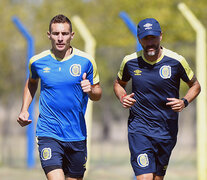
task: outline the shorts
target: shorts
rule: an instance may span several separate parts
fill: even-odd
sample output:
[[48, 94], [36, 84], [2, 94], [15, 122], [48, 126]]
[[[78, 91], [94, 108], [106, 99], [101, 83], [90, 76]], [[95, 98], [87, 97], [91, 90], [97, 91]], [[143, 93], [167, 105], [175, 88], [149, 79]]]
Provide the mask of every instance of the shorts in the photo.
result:
[[130, 149], [131, 157], [131, 164], [135, 174], [137, 176], [142, 174], [153, 173], [159, 176], [164, 176], [168, 165], [171, 153], [173, 149], [176, 144], [177, 139], [162, 139], [150, 137], [141, 134], [135, 133], [128, 133], [129, 149]]
[[73, 178], [82, 178], [86, 169], [87, 153], [86, 140], [81, 141], [69, 142], [64, 142], [48, 137], [38, 137], [38, 146], [41, 165], [45, 173], [46, 174], [55, 169], [63, 169], [65, 176]]

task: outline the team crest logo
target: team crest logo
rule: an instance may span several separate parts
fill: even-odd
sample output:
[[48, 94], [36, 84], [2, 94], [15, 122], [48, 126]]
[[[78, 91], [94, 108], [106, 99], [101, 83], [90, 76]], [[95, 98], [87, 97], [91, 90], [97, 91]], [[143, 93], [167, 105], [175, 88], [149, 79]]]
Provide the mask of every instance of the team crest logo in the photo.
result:
[[70, 74], [73, 76], [80, 76], [81, 74], [81, 65], [79, 64], [73, 64], [72, 66], [71, 64], [70, 70]]
[[146, 153], [138, 155], [137, 160], [138, 165], [141, 167], [147, 167], [149, 164], [148, 155]]
[[165, 65], [161, 67], [159, 72], [160, 76], [164, 79], [170, 78], [171, 76], [171, 67], [166, 65]]
[[42, 160], [47, 160], [51, 158], [52, 156], [51, 152], [51, 148], [44, 148], [43, 150], [42, 148], [41, 155]]
[[137, 70], [134, 71], [134, 75], [141, 75], [142, 71], [137, 69]]

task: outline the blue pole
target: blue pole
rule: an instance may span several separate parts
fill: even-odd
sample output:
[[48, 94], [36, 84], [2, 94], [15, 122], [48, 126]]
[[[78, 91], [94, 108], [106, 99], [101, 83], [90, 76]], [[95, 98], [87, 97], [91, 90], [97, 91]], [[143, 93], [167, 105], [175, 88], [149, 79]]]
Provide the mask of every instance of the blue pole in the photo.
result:
[[[35, 164], [34, 152], [35, 138], [35, 127], [34, 118], [34, 114], [35, 96], [28, 110], [29, 114], [30, 114], [29, 119], [33, 121], [32, 122], [31, 124], [27, 126], [27, 163], [27, 167], [29, 168], [33, 168]], [[13, 16], [12, 19], [13, 23], [15, 24], [17, 28], [27, 41], [27, 59], [26, 66], [27, 80], [29, 77], [29, 67], [28, 69], [29, 60], [34, 54], [34, 42], [33, 38], [26, 29], [17, 17]]]
[[138, 40], [137, 35], [137, 28], [136, 26], [130, 18], [127, 13], [123, 12], [120, 12], [119, 16], [120, 16], [126, 25], [129, 29], [136, 39], [137, 43], [137, 51], [143, 50], [142, 49], [142, 47]]

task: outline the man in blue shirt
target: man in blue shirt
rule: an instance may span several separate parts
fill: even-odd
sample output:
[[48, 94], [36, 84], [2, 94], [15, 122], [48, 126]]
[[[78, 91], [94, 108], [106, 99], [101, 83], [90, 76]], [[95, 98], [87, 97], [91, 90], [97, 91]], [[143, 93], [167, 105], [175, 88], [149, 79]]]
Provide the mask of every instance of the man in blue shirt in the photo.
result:
[[21, 126], [26, 126], [32, 122], [28, 119], [29, 115], [28, 110], [30, 104], [37, 90], [39, 78], [41, 81], [41, 86], [39, 102], [39, 117], [37, 123], [36, 134], [38, 142], [39, 153], [42, 167], [44, 170], [48, 180], [77, 180], [82, 180], [84, 175], [87, 156], [86, 139], [87, 137], [85, 119], [84, 117], [88, 100], [88, 96], [92, 101], [98, 101], [101, 97], [102, 91], [99, 82], [99, 77], [94, 59], [89, 55], [71, 46], [70, 43], [74, 36], [71, 22], [65, 15], [56, 15], [51, 21], [49, 26], [48, 37], [51, 41], [52, 48], [32, 57], [29, 62], [30, 76], [25, 85], [23, 98], [23, 102], [21, 110], [17, 120]]
[[[151, 180], [155, 179], [160, 180], [164, 179], [164, 177], [172, 150], [176, 144], [178, 127], [178, 112], [181, 112], [189, 103], [193, 101], [200, 92], [200, 85], [184, 57], [159, 45], [162, 39], [162, 33], [159, 22], [152, 18], [148, 18], [139, 22], [137, 32], [139, 41], [143, 48], [143, 50], [134, 53], [125, 57], [121, 64], [117, 79], [114, 83], [114, 92], [124, 108], [130, 108], [130, 112], [128, 120], [128, 135], [129, 147], [131, 154], [131, 164], [138, 180], [146, 179]], [[189, 89], [185, 96], [181, 99], [179, 97], [180, 79], [187, 83]], [[132, 82], [132, 93], [128, 95], [125, 89], [127, 83], [131, 78]]]

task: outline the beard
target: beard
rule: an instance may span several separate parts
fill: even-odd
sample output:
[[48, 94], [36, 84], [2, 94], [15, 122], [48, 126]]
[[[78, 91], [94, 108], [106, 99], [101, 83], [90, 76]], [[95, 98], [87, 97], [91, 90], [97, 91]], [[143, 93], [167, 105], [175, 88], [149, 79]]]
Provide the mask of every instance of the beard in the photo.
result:
[[156, 54], [155, 51], [147, 51], [147, 55], [150, 56], [154, 56]]
[[145, 53], [149, 56], [153, 56], [159, 53], [159, 45], [154, 45], [150, 46], [146, 46], [144, 49]]

